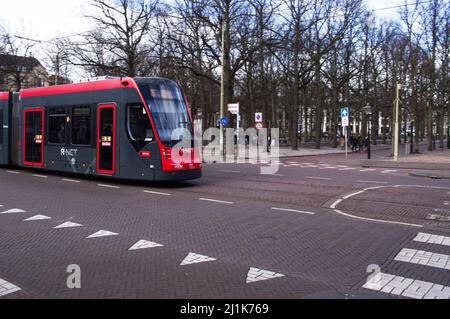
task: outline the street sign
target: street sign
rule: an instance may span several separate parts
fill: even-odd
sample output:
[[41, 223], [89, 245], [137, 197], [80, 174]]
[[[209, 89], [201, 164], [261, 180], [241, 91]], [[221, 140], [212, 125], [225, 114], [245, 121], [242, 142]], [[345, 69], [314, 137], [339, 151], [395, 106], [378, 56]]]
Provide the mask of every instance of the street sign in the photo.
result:
[[239, 112], [239, 103], [235, 103], [233, 104], [228, 104], [228, 111], [234, 115], [237, 115]]
[[263, 114], [261, 113], [255, 113], [255, 123], [262, 123], [263, 121]]
[[230, 122], [228, 118], [224, 117], [222, 118], [221, 118], [219, 122], [220, 124], [220, 125], [224, 126], [228, 126]]
[[255, 129], [258, 130], [262, 130], [264, 127], [265, 126], [261, 123], [255, 123]]
[[341, 108], [341, 112], [342, 126], [344, 127], [348, 127], [349, 125], [349, 108], [347, 107], [343, 107], [345, 108]]

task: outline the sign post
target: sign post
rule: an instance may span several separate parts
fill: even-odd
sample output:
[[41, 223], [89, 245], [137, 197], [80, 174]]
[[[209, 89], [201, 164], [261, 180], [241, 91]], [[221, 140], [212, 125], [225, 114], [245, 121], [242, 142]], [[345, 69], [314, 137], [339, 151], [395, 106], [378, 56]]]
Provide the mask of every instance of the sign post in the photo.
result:
[[342, 124], [344, 132], [345, 142], [345, 147], [346, 159], [348, 159], [348, 135], [349, 117], [349, 108], [347, 107], [343, 107], [345, 108], [341, 108], [341, 114]]

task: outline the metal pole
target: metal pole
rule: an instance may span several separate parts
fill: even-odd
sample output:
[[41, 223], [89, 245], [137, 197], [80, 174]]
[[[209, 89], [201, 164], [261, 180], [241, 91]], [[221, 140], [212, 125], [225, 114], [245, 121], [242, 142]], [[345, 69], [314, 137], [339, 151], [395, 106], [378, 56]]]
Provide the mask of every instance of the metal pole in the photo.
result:
[[370, 124], [371, 116], [369, 113], [367, 116], [368, 138], [368, 158], [370, 161], [371, 157], [371, 139]]
[[344, 127], [345, 143], [345, 147], [346, 159], [348, 159], [348, 127], [344, 126], [343, 129]]
[[[225, 30], [226, 26], [225, 17], [223, 17], [222, 20], [222, 41], [221, 70], [221, 83], [220, 104], [220, 118], [221, 120], [224, 116], [225, 100], [224, 83], [224, 74], [225, 68], [224, 64], [225, 56]], [[225, 157], [224, 138], [224, 127], [221, 122], [220, 125], [220, 149], [223, 157], [224, 155]]]
[[412, 154], [414, 151], [414, 121], [411, 122], [410, 142], [411, 146], [410, 144], [410, 153]]
[[401, 85], [397, 83], [396, 90], [395, 110], [395, 118], [394, 139], [394, 161], [398, 161], [399, 151], [399, 95], [401, 87]]

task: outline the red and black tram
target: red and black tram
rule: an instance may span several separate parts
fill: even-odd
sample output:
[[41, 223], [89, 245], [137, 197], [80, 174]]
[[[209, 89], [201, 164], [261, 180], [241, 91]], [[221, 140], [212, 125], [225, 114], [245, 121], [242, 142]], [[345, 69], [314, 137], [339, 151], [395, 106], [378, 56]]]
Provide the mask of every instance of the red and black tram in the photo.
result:
[[[199, 150], [194, 143], [193, 122], [187, 102], [182, 90], [176, 82], [162, 78], [110, 78], [108, 79], [48, 87], [21, 90], [17, 93], [8, 92], [0, 93], [0, 165], [37, 168], [44, 170], [105, 176], [123, 179], [155, 181], [177, 181], [201, 178], [202, 168]], [[172, 133], [180, 128], [190, 133], [191, 142], [189, 146], [176, 151], [183, 152], [182, 160], [172, 158], [172, 150], [183, 138]]]

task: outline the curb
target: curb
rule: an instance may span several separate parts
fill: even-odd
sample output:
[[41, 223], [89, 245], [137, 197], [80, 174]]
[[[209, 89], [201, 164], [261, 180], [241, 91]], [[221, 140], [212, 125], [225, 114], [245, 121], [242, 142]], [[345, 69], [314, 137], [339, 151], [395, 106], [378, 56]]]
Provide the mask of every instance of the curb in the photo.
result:
[[450, 181], [450, 176], [435, 175], [420, 173], [412, 172], [408, 175], [415, 177], [420, 177], [434, 179], [449, 179]]

